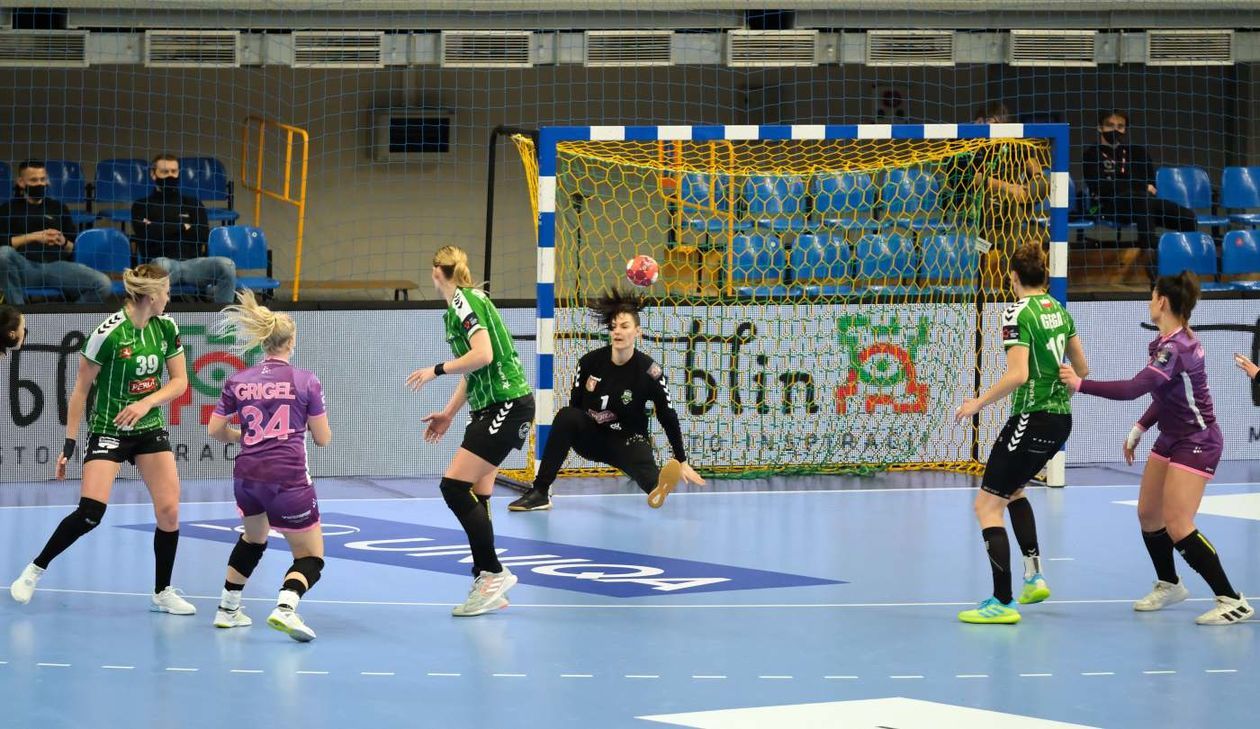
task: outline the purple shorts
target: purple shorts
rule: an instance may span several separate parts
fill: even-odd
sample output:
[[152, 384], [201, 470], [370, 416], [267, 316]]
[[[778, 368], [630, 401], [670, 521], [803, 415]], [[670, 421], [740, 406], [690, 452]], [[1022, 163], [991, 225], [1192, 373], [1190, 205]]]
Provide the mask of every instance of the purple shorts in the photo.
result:
[[320, 526], [320, 516], [316, 494], [313, 484], [306, 482], [279, 484], [264, 481], [236, 478], [234, 484], [235, 500], [242, 515], [247, 517], [265, 513], [272, 528], [281, 531], [303, 531]]
[[1167, 462], [1170, 466], [1191, 472], [1209, 479], [1213, 478], [1223, 453], [1223, 439], [1219, 430], [1212, 429], [1190, 438], [1174, 439], [1161, 434], [1152, 447], [1150, 457]]

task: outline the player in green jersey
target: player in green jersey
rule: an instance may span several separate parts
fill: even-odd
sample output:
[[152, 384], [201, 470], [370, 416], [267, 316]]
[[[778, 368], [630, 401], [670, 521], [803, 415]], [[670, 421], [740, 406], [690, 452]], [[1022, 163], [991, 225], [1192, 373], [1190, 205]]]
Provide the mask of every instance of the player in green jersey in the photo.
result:
[[1024, 584], [1018, 603], [1029, 604], [1043, 601], [1051, 595], [1042, 573], [1033, 510], [1024, 495], [1024, 484], [1034, 477], [1064, 445], [1071, 431], [1070, 392], [1059, 380], [1058, 367], [1066, 355], [1080, 377], [1088, 373], [1087, 361], [1071, 316], [1046, 290], [1048, 275], [1045, 256], [1039, 243], [1027, 243], [1013, 253], [1008, 278], [1018, 300], [1002, 313], [1001, 332], [1006, 354], [1006, 369], [1002, 377], [978, 398], [966, 399], [956, 412], [956, 421], [968, 420], [986, 406], [1012, 395], [1011, 415], [992, 448], [974, 506], [981, 527], [993, 575], [994, 593], [976, 608], [959, 613], [959, 620], [970, 623], [1016, 623], [1021, 619], [1012, 596], [1009, 541], [1004, 524], [1004, 511], [1010, 510], [1012, 526], [1024, 558]]
[[441, 480], [440, 491], [467, 534], [472, 554], [474, 583], [466, 601], [451, 612], [457, 616], [475, 616], [507, 606], [506, 593], [518, 579], [498, 561], [488, 505], [499, 466], [511, 451], [524, 447], [534, 415], [535, 404], [509, 332], [489, 297], [473, 283], [465, 252], [456, 246], [445, 246], [435, 253], [431, 275], [436, 290], [446, 301], [445, 336], [456, 359], [414, 371], [405, 382], [414, 392], [441, 374], [462, 375], [446, 407], [423, 418], [428, 425], [424, 434], [426, 442], [435, 443], [447, 432], [456, 413], [468, 402], [473, 414], [461, 445]]
[[[66, 440], [54, 474], [64, 480], [69, 459], [73, 456], [90, 389], [96, 384], [96, 394], [89, 424], [78, 508], [58, 525], [43, 550], [11, 585], [11, 596], [20, 603], [30, 601], [36, 584], [52, 560], [82, 536], [101, 523], [115, 478], [123, 461], [135, 464], [151, 494], [157, 523], [154, 536], [155, 588], [151, 603], [152, 611], [183, 615], [195, 614], [195, 608], [170, 585], [178, 542], [180, 482], [160, 407], [183, 394], [188, 386], [185, 358], [176, 323], [162, 314], [169, 300], [169, 276], [162, 268], [148, 264], [124, 271], [126, 298], [123, 308], [104, 321], [88, 338], [83, 348], [76, 381], [68, 406]], [[160, 380], [164, 365], [169, 379], [164, 386]]]

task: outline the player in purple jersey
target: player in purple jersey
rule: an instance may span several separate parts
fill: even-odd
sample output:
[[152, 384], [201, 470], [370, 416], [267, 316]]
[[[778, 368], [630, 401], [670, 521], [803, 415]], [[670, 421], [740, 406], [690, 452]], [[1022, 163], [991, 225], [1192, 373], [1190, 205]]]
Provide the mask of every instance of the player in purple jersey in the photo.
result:
[[1160, 333], [1150, 345], [1148, 365], [1132, 379], [1123, 381], [1084, 381], [1068, 368], [1061, 368], [1060, 379], [1073, 391], [1115, 400], [1132, 400], [1150, 393], [1153, 401], [1123, 442], [1124, 459], [1132, 465], [1137, 443], [1151, 425], [1158, 424], [1160, 432], [1143, 471], [1137, 512], [1146, 546], [1158, 576], [1153, 591], [1133, 604], [1137, 611], [1154, 611], [1185, 599], [1190, 595], [1175, 571], [1173, 548], [1204, 578], [1216, 595], [1215, 606], [1195, 619], [1201, 625], [1228, 625], [1249, 619], [1255, 612], [1242, 595], [1234, 590], [1223, 569], [1216, 549], [1193, 523], [1208, 481], [1214, 474], [1223, 450], [1223, 437], [1215, 418], [1206, 376], [1204, 349], [1189, 327], [1189, 318], [1200, 294], [1196, 278], [1187, 271], [1177, 275], [1158, 278], [1149, 303], [1150, 317]]
[[[308, 429], [316, 446], [328, 446], [332, 436], [325, 408], [321, 383], [312, 372], [291, 366], [296, 331], [292, 318], [259, 305], [250, 291], [240, 294], [240, 304], [225, 308], [225, 328], [234, 329], [244, 349], [261, 346], [267, 356], [262, 362], [229, 378], [209, 423], [209, 435], [219, 441], [240, 444], [234, 467], [235, 500], [243, 517], [244, 530], [229, 557], [227, 573], [214, 625], [221, 628], [245, 627], [253, 622], [241, 609], [242, 589], [264, 553], [271, 528], [284, 535], [294, 558], [267, 624], [304, 643], [317, 637], [295, 611], [302, 596], [321, 578], [324, 550], [316, 493], [307, 466], [305, 435]], [[242, 427], [230, 427], [229, 417], [238, 416]]]

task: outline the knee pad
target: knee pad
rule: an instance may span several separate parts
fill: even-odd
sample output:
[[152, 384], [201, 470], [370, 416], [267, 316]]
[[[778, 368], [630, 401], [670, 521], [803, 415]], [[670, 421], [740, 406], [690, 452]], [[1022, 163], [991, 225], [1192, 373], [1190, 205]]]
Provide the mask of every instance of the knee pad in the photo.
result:
[[230, 554], [228, 565], [246, 578], [250, 577], [252, 573], [260, 561], [267, 547], [266, 542], [259, 544], [249, 543], [241, 536]]
[[84, 497], [80, 499], [78, 508], [67, 517], [77, 528], [80, 534], [85, 534], [98, 526], [102, 520], [107, 508], [105, 503]]
[[480, 502], [472, 490], [473, 483], [444, 477], [440, 481], [440, 490], [449, 509], [458, 517], [462, 517], [478, 506]]
[[306, 580], [308, 590], [313, 587], [320, 578], [321, 572], [324, 565], [324, 560], [318, 557], [308, 556], [295, 559], [289, 571], [301, 574]]

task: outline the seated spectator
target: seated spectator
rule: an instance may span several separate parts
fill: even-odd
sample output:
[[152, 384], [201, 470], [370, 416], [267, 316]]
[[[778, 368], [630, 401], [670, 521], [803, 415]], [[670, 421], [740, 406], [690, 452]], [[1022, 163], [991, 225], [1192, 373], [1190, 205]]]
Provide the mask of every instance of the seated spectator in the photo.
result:
[[20, 195], [0, 206], [0, 282], [6, 303], [16, 305], [25, 303], [25, 288], [58, 288], [70, 299], [85, 303], [102, 301], [111, 294], [111, 282], [106, 274], [72, 261], [76, 227], [67, 208], [62, 202], [47, 197], [48, 177], [44, 161], [29, 159], [19, 163], [17, 183]]
[[1144, 147], [1127, 142], [1128, 114], [1117, 110], [1105, 110], [1100, 113], [1098, 122], [1099, 144], [1084, 151], [1084, 178], [1101, 214], [1122, 224], [1135, 224], [1138, 230], [1138, 245], [1150, 251], [1149, 277], [1154, 281], [1157, 268], [1158, 237], [1153, 233], [1157, 227], [1190, 233], [1198, 228], [1195, 211], [1156, 197], [1157, 190], [1154, 184], [1155, 171], [1150, 157]]
[[200, 295], [209, 291], [214, 303], [231, 304], [235, 300], [236, 272], [233, 260], [225, 257], [210, 257], [206, 255], [209, 227], [206, 210], [197, 198], [180, 194], [179, 183], [180, 172], [178, 158], [170, 154], [159, 154], [153, 160], [150, 173], [157, 189], [149, 196], [134, 202], [131, 213], [133, 239], [140, 263], [151, 262], [169, 272], [172, 287], [183, 285], [195, 286]]

